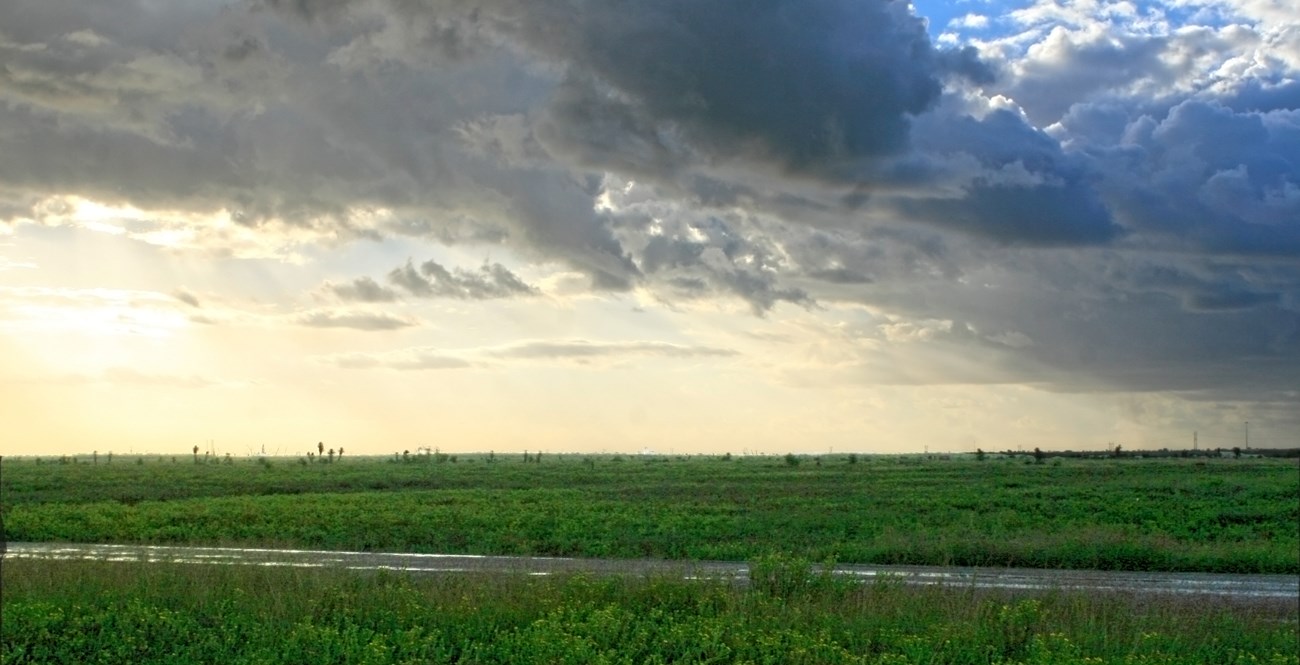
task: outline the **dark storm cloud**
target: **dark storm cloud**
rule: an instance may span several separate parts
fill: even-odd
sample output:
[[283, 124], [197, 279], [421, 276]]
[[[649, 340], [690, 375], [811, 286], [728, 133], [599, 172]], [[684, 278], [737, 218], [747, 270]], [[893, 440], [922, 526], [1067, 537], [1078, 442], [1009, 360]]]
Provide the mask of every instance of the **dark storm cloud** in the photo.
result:
[[1164, 294], [1172, 302], [1180, 302], [1185, 310], [1195, 312], [1210, 312], [1240, 310], [1271, 306], [1283, 306], [1287, 291], [1300, 294], [1295, 274], [1282, 266], [1255, 266], [1225, 262], [1190, 264], [1184, 258], [1183, 265], [1133, 261], [1112, 261], [1104, 273], [1106, 283], [1121, 293]]
[[971, 233], [1003, 243], [1046, 246], [1100, 244], [1107, 242], [1116, 235], [1116, 227], [1111, 223], [1109, 215], [1090, 189], [1081, 183], [1043, 184], [987, 184], [978, 180], [966, 189], [964, 197], [956, 199], [906, 200], [899, 203], [898, 210], [907, 217]]
[[427, 261], [416, 267], [409, 259], [406, 264], [391, 271], [387, 279], [413, 296], [423, 298], [448, 298], [464, 300], [483, 300], [538, 295], [538, 289], [528, 284], [504, 266], [497, 263], [485, 263], [476, 270], [458, 268], [448, 269], [432, 260]]
[[1082, 126], [1077, 150], [1094, 161], [1096, 171], [1105, 175], [1097, 186], [1123, 224], [1150, 240], [1208, 255], [1263, 256], [1294, 259], [1300, 255], [1300, 117], [1296, 111], [1240, 112], [1213, 102], [1187, 101], [1171, 108], [1164, 116], [1125, 117], [1112, 109], [1106, 122], [1091, 122], [1087, 106], [1077, 109], [1061, 123], [1066, 131]]
[[953, 74], [989, 81], [992, 72], [969, 50], [947, 53], [931, 45], [924, 24], [905, 3], [893, 0], [781, 0], [756, 4], [739, 0], [638, 0], [633, 2], [485, 0], [441, 3], [442, 7], [477, 10], [476, 17], [497, 31], [560, 63], [578, 76], [548, 111], [557, 142], [594, 157], [591, 140], [574, 130], [591, 127], [612, 141], [638, 140], [654, 153], [668, 133], [677, 132], [693, 149], [717, 156], [760, 156], [798, 172], [828, 173], [829, 164], [894, 153], [906, 147], [909, 118], [930, 108], [940, 97], [942, 77]]
[[[980, 267], [977, 257], [963, 256], [961, 274], [941, 280], [922, 272], [905, 285], [896, 278], [873, 283], [870, 304], [915, 319], [958, 319], [980, 334], [975, 339], [947, 341], [967, 347], [970, 356], [986, 356], [1001, 376], [1063, 390], [1101, 391], [1108, 390], [1197, 392], [1215, 399], [1275, 399], [1295, 386], [1295, 376], [1300, 375], [1300, 295], [1294, 265], [1208, 262], [1186, 255], [1148, 255], [1138, 252], [1079, 253], [1057, 250], [1032, 254], [999, 252], [986, 258], [998, 264]], [[999, 339], [1019, 342], [1012, 353], [998, 352], [989, 345]]]
[[1092, 176], [1081, 161], [1064, 153], [1057, 141], [1025, 123], [1019, 115], [1006, 111], [993, 111], [983, 118], [930, 116], [918, 130], [916, 142], [931, 155], [925, 163], [914, 165], [911, 177], [940, 180], [946, 171], [966, 176], [959, 193], [934, 196], [918, 193], [899, 199], [895, 206], [902, 215], [1002, 243], [1047, 246], [1072, 246], [1105, 244], [1115, 239], [1120, 230], [1097, 195]]

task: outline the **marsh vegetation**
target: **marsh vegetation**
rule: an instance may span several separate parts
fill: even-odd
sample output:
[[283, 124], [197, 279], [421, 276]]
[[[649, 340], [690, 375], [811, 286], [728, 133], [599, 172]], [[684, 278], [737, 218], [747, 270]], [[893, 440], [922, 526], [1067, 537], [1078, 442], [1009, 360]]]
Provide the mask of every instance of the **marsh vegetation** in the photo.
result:
[[1300, 480], [1294, 460], [1065, 460], [1033, 465], [988, 455], [985, 461], [912, 457], [750, 457], [500, 456], [405, 455], [386, 458], [335, 457], [333, 464], [300, 464], [294, 459], [181, 460], [150, 457], [125, 465], [5, 459], [1, 487], [8, 540], [280, 546], [327, 549], [750, 560], [750, 585], [650, 577], [398, 574], [240, 566], [7, 560], [3, 568], [3, 648], [0, 663], [891, 663], [1296, 663], [1299, 614], [1294, 604], [1192, 597], [1070, 592], [1026, 593], [909, 587], [886, 580], [866, 584], [815, 573], [814, 561], [1296, 573]]

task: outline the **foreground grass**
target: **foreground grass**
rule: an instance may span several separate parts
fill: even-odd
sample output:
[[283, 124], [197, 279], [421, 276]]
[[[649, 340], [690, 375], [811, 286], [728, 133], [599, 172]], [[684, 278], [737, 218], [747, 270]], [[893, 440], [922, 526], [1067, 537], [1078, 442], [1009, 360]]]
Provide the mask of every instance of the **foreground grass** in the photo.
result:
[[851, 462], [849, 458], [801, 459], [644, 458], [547, 456], [541, 464], [495, 458], [419, 458], [409, 463], [371, 458], [310, 465], [284, 460], [197, 464], [186, 458], [121, 459], [95, 465], [4, 459], [0, 500], [8, 540], [284, 546], [343, 550], [746, 560], [775, 551], [844, 562], [1012, 566], [1093, 569], [1300, 573], [1300, 476], [1294, 460], [1076, 460], [1036, 465], [990, 460], [985, 462], [886, 457]]
[[748, 588], [667, 579], [482, 577], [411, 577], [324, 570], [6, 560], [3, 570], [3, 633], [0, 663], [667, 663], [1211, 663], [1297, 664], [1297, 611], [1293, 604], [1233, 606], [1198, 601], [1055, 593], [1027, 596], [910, 588], [886, 582], [863, 586], [812, 575], [798, 559], [767, 559], [755, 565], [768, 573]]

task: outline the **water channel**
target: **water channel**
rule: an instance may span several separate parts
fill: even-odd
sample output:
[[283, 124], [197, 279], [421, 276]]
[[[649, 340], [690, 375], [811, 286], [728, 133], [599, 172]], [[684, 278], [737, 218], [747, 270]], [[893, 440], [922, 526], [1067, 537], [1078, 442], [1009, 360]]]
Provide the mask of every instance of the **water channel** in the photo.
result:
[[[245, 565], [342, 569], [364, 571], [386, 570], [420, 574], [487, 573], [544, 575], [581, 573], [636, 576], [671, 575], [694, 579], [718, 579], [743, 584], [749, 580], [749, 565], [741, 562], [589, 559], [567, 558], [355, 552], [278, 549], [10, 542], [4, 544], [4, 559], [79, 560], [121, 562]], [[1300, 600], [1300, 576], [1276, 575], [1052, 570], [997, 568], [870, 565], [837, 565], [831, 573], [866, 581], [885, 580], [912, 585], [939, 585], [955, 588], [1030, 590], [1072, 589], [1147, 594], [1196, 594], [1246, 600]]]

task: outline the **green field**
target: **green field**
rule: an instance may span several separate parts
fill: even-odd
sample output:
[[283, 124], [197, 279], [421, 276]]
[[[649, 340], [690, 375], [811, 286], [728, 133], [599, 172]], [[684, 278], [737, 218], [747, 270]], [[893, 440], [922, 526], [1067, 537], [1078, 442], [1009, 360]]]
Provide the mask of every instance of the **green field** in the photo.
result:
[[457, 575], [413, 576], [322, 570], [164, 564], [7, 560], [4, 566], [0, 663], [1004, 663], [1299, 664], [1300, 612], [1293, 603], [1063, 592], [1021, 593], [909, 587], [887, 580], [866, 585], [815, 573], [814, 561], [1300, 573], [1300, 472], [1294, 460], [1024, 460], [899, 457], [756, 458], [551, 456], [525, 463], [521, 456], [345, 458], [333, 463], [179, 457], [2, 460], [0, 500], [8, 540], [275, 546], [354, 550], [748, 560], [754, 573], [749, 587], [677, 579]]
[[468, 575], [418, 577], [246, 567], [11, 561], [4, 566], [3, 647], [0, 663], [229, 663], [433, 663], [574, 664], [625, 663], [922, 664], [1050, 663], [1060, 665], [1103, 663], [1156, 664], [1297, 664], [1294, 604], [1235, 606], [1202, 599], [1150, 599], [1058, 593], [1025, 597], [965, 591], [911, 588], [888, 582], [859, 585], [811, 574], [806, 567], [786, 559], [757, 563], [779, 573], [747, 588], [669, 579], [480, 577]]
[[1300, 573], [1300, 471], [1295, 460], [1050, 460], [1042, 465], [1002, 459], [980, 461], [917, 457], [758, 458], [550, 456], [526, 464], [521, 457], [429, 455], [409, 458], [345, 458], [332, 464], [283, 459], [204, 462], [202, 458], [116, 458], [112, 462], [5, 460], [2, 479], [4, 522], [9, 540], [271, 546], [351, 550], [640, 558], [748, 560], [778, 551], [819, 561], [1139, 570]]

